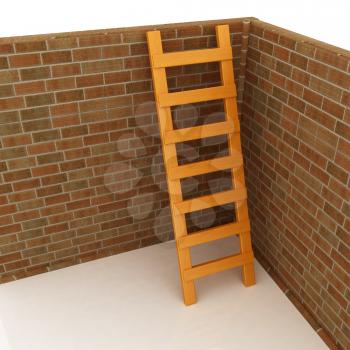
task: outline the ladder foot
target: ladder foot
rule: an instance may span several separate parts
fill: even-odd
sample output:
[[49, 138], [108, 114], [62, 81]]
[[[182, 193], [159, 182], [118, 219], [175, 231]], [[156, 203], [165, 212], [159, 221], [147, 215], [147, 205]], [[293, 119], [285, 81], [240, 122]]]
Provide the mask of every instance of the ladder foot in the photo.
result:
[[247, 287], [251, 286], [256, 284], [254, 268], [254, 263], [250, 263], [242, 266], [242, 278], [244, 286]]
[[183, 285], [183, 295], [184, 303], [187, 307], [188, 306], [195, 304], [197, 301], [195, 286], [193, 281], [189, 282], [185, 282]]

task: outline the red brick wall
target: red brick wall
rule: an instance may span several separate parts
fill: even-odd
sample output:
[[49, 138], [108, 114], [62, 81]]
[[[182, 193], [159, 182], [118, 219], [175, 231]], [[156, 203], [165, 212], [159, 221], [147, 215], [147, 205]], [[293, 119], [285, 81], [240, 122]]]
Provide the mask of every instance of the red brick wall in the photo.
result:
[[[0, 138], [0, 283], [141, 247], [169, 239], [172, 231], [154, 100], [145, 33], [155, 27], [131, 28], [132, 29], [87, 32], [0, 39]], [[160, 26], [166, 51], [211, 47], [215, 45], [214, 25], [218, 22]], [[173, 89], [206, 86], [218, 83], [218, 65], [207, 64], [199, 66], [178, 67], [169, 70], [169, 86]], [[221, 111], [221, 103], [196, 105], [194, 109], [179, 109], [175, 111], [179, 127]], [[242, 20], [225, 21], [231, 25], [235, 64], [239, 69]], [[217, 152], [220, 147], [216, 142], [204, 146], [195, 156], [199, 159], [208, 154]], [[220, 186], [220, 182], [214, 179], [209, 187], [198, 184], [189, 186], [188, 195], [199, 189], [204, 192]], [[201, 149], [193, 143], [183, 150], [183, 159], [194, 157], [185, 153]], [[227, 220], [225, 211], [215, 211], [215, 220]], [[188, 219], [192, 230], [201, 221], [193, 217]], [[212, 217], [207, 215], [205, 220], [211, 225]]]
[[[169, 239], [172, 231], [145, 36], [145, 32], [155, 27], [126, 29], [0, 39], [0, 283], [141, 247]], [[225, 20], [231, 27], [236, 81], [240, 100], [244, 99], [241, 122], [253, 239], [256, 255], [266, 258], [288, 286], [344, 348], [349, 347], [350, 256], [349, 181], [349, 123], [349, 53], [254, 20], [250, 28], [247, 65], [245, 70], [247, 35], [243, 33], [242, 20]], [[210, 47], [215, 46], [214, 25], [219, 21], [160, 26], [166, 51]], [[217, 63], [169, 69], [169, 87], [174, 90], [215, 85], [219, 79]], [[222, 118], [222, 102], [214, 102], [174, 109], [174, 121], [177, 128]], [[223, 138], [213, 138], [201, 143], [192, 142], [179, 147], [181, 162], [198, 160], [225, 153], [227, 144]], [[186, 197], [217, 191], [228, 186], [226, 172], [191, 179], [183, 184]], [[231, 207], [225, 207], [196, 214], [187, 218], [190, 231], [233, 219]]]
[[350, 166], [350, 53], [309, 39], [258, 21], [253, 21], [250, 31], [242, 123], [243, 139], [253, 238], [256, 253], [267, 259], [288, 286], [296, 295], [345, 349], [350, 349], [350, 205], [349, 174]]

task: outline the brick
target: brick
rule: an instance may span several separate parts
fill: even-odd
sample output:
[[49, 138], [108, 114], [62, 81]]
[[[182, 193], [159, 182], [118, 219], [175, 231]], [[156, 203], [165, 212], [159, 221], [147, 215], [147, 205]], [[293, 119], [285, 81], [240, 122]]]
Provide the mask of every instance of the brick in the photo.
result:
[[16, 212], [17, 208], [16, 210], [16, 205], [10, 204], [12, 205], [1, 206], [0, 209], [0, 213], [1, 215], [5, 215], [10, 214]]
[[1, 99], [0, 100], [0, 111], [8, 110], [13, 109], [19, 109], [24, 107], [24, 101], [22, 97], [11, 97], [13, 98]]
[[4, 84], [11, 83], [19, 81], [19, 75], [17, 70], [7, 70], [3, 71], [0, 71], [0, 84]]
[[76, 61], [81, 61], [96, 60], [101, 58], [102, 52], [101, 48], [99, 47], [93, 47], [95, 48], [90, 48], [78, 49], [73, 51], [73, 60]]
[[336, 165], [336, 164], [329, 162], [327, 168], [327, 172], [334, 176], [337, 179], [343, 183], [346, 184], [348, 179], [348, 175], [347, 172], [346, 172]]
[[27, 95], [32, 94], [41, 93], [45, 91], [45, 85], [44, 81], [32, 81], [34, 82], [29, 82], [16, 84], [14, 85], [15, 89], [17, 95]]
[[68, 138], [78, 136], [85, 135], [88, 133], [88, 129], [86, 125], [83, 125], [79, 126], [71, 127], [63, 129], [62, 130], [62, 137], [64, 138]]
[[60, 203], [62, 203], [70, 201], [70, 199], [69, 194], [59, 194], [61, 195], [57, 195], [45, 198], [45, 205], [52, 205]]
[[66, 36], [68, 37], [59, 37], [52, 39], [47, 40], [48, 48], [50, 50], [57, 50], [74, 48], [78, 46], [77, 39], [74, 37], [70, 37]]
[[84, 144], [87, 145], [93, 145], [97, 144], [104, 143], [108, 142], [109, 140], [108, 134], [98, 134], [100, 135], [96, 135], [88, 136], [84, 137]]
[[[0, 235], [14, 233], [21, 231], [21, 225], [19, 224], [12, 224], [14, 225], [1, 226], [0, 229]], [[0, 258], [1, 260], [1, 255]]]
[[25, 54], [21, 55], [17, 55], [11, 56], [10, 55], [9, 60], [11, 68], [20, 68], [24, 67], [41, 65], [41, 61], [40, 56], [39, 54]]
[[85, 99], [93, 99], [102, 97], [106, 97], [118, 95], [121, 95], [125, 93], [124, 86], [123, 84], [116, 84], [114, 85], [110, 85], [106, 86], [96, 87], [85, 89]]
[[56, 98], [58, 103], [62, 103], [76, 101], [85, 99], [84, 98], [84, 94], [82, 89], [78, 89], [80, 90], [74, 90], [58, 92], [56, 94]]
[[57, 65], [52, 67], [52, 76], [55, 77], [73, 76], [80, 75], [81, 73], [81, 71], [80, 64], [74, 63], [70, 63], [72, 64], [65, 64]]
[[22, 110], [20, 112], [21, 116], [21, 120], [24, 121], [38, 119], [47, 118], [49, 115], [49, 108], [47, 107], [35, 107], [37, 108], [33, 108]]
[[336, 120], [332, 117], [315, 108], [309, 105], [306, 106], [305, 114], [313, 120], [326, 127], [331, 130], [335, 130], [334, 129], [336, 123]]
[[47, 90], [49, 91], [64, 90], [74, 89], [75, 87], [75, 79], [71, 77], [67, 77], [69, 78], [60, 78], [49, 80], [46, 81]]
[[288, 104], [290, 106], [298, 111], [302, 113], [304, 113], [305, 107], [305, 102], [302, 100], [298, 98], [293, 96], [294, 95], [289, 95]]
[[38, 154], [54, 152], [55, 150], [55, 144], [52, 142], [48, 143], [44, 143], [31, 145], [27, 147], [28, 153], [30, 155], [34, 155]]
[[307, 56], [313, 58], [315, 54], [316, 49], [312, 44], [305, 42], [297, 42], [296, 47], [296, 51], [300, 53], [305, 56]]
[[343, 137], [349, 141], [350, 139], [350, 126], [342, 122], [338, 121], [336, 125], [336, 127], [335, 132]]
[[56, 142], [56, 146], [58, 150], [63, 150], [75, 148], [79, 148], [83, 146], [83, 143], [82, 138], [78, 137], [77, 138], [67, 139], [59, 141]]
[[323, 100], [323, 97], [320, 95], [310, 90], [305, 88], [304, 90], [303, 97], [306, 101], [315, 106], [320, 108], [322, 104]]
[[51, 165], [47, 165], [38, 167], [32, 169], [33, 176], [42, 176], [52, 174], [59, 172], [59, 169], [57, 164], [49, 164]]
[[54, 52], [47, 52], [42, 54], [43, 64], [54, 64], [71, 62], [72, 60], [72, 56], [71, 51], [56, 51]]
[[66, 103], [64, 104], [59, 104], [54, 106], [50, 106], [51, 115], [54, 116], [59, 116], [77, 114], [78, 112], [78, 104], [76, 103]]
[[148, 56], [140, 56], [136, 57], [124, 58], [124, 68], [127, 69], [145, 68], [150, 66]]
[[80, 47], [91, 46], [98, 46], [105, 45], [118, 44], [122, 42], [122, 38], [121, 33], [108, 33], [104, 34], [97, 34], [95, 35], [89, 34], [79, 37], [79, 45]]
[[51, 120], [49, 119], [41, 119], [37, 120], [30, 121], [23, 123], [23, 128], [25, 132], [36, 131], [48, 129], [52, 128], [51, 127]]
[[0, 170], [1, 172], [5, 172], [7, 169], [6, 162], [0, 162]]
[[46, 94], [42, 94], [27, 96], [25, 97], [27, 106], [30, 107], [38, 106], [47, 105], [54, 103], [54, 95], [50, 93], [44, 93]]
[[307, 71], [312, 74], [324, 79], [327, 79], [329, 71], [329, 67], [319, 62], [313, 60], [309, 60]]
[[42, 187], [38, 189], [37, 190], [37, 195], [40, 199], [40, 197], [45, 197], [50, 196], [64, 192], [62, 190], [62, 186], [60, 185], [55, 185], [53, 186]]
[[60, 167], [61, 171], [69, 171], [84, 168], [85, 166], [85, 160], [83, 159], [79, 159], [81, 160], [77, 160], [65, 162], [60, 164]]
[[328, 77], [328, 80], [333, 83], [347, 90], [350, 90], [350, 78], [349, 74], [344, 73], [334, 69], [330, 69]]
[[279, 42], [278, 42], [280, 45], [292, 50], [295, 50], [296, 45], [296, 41], [293, 39], [285, 35], [280, 35], [279, 40]]
[[82, 70], [84, 74], [89, 74], [103, 72], [116, 71], [120, 71], [123, 67], [123, 60], [119, 59], [113, 59], [109, 60], [97, 61], [92, 62], [88, 62], [82, 63]]
[[11, 194], [8, 196], [10, 202], [15, 202], [26, 201], [35, 198], [35, 192], [32, 190], [29, 191], [21, 192]]
[[349, 107], [350, 107], [350, 93], [349, 93], [345, 91], [343, 91], [341, 103], [346, 106]]
[[56, 140], [60, 138], [59, 131], [55, 129], [56, 130], [46, 130], [41, 132], [37, 132], [32, 134], [33, 140], [35, 142], [43, 142], [52, 140]]
[[276, 71], [285, 76], [290, 77], [291, 77], [292, 69], [293, 68], [289, 65], [285, 63], [278, 61], [277, 60], [276, 67]]
[[4, 124], [0, 125], [0, 136], [5, 136], [10, 135], [17, 134], [21, 133], [21, 125], [18, 123], [14, 123], [10, 124]]
[[50, 68], [48, 67], [38, 67], [34, 68], [29, 68], [20, 70], [20, 72], [21, 80], [25, 81], [32, 80], [37, 80], [50, 78], [51, 76]]
[[[336, 251], [333, 249], [331, 253], [331, 257], [334, 259], [336, 263], [342, 267], [345, 271], [349, 271], [350, 269], [350, 263], [341, 255]], [[344, 247], [344, 245], [341, 246]]]
[[345, 218], [343, 214], [342, 214], [328, 203], [326, 201], [324, 208], [324, 212], [329, 216], [335, 221], [339, 224], [342, 225], [344, 221]]
[[130, 75], [131, 76], [129, 71], [120, 71], [122, 72], [105, 73], [105, 80], [106, 84], [111, 84], [125, 82], [132, 80], [131, 79]]
[[127, 56], [130, 54], [129, 49], [129, 45], [119, 45], [115, 46], [110, 46], [102, 47], [102, 57], [105, 58], [113, 58]]
[[43, 200], [39, 199], [34, 199], [28, 201], [17, 203], [19, 211], [25, 211], [27, 212], [18, 213], [15, 217], [15, 221], [24, 221], [36, 218], [39, 218], [39, 211], [37, 210], [33, 210], [31, 209], [36, 209], [42, 207], [43, 207]]
[[322, 109], [329, 114], [336, 117], [340, 119], [342, 119], [343, 115], [344, 115], [345, 109], [344, 107], [328, 99], [324, 98], [323, 100]]
[[186, 26], [181, 28], [181, 27], [177, 29], [177, 36], [178, 38], [187, 37], [199, 36], [202, 35], [202, 30], [201, 26], [197, 26], [193, 25], [195, 26]]
[[66, 159], [69, 160], [80, 158], [83, 158], [91, 156], [91, 153], [90, 148], [87, 147], [85, 148], [78, 149], [66, 151], [65, 154]]
[[0, 149], [0, 159], [5, 160], [9, 159], [22, 157], [26, 156], [26, 151], [24, 147], [19, 147], [15, 148], [5, 149]]
[[13, 86], [11, 85], [0, 85], [0, 98], [2, 98], [9, 97], [14, 95], [13, 88]]
[[18, 182], [13, 185], [14, 190], [17, 191], [21, 191], [38, 187], [40, 186], [40, 182], [39, 179], [31, 179], [29, 180], [25, 180]]
[[85, 180], [79, 180], [81, 181], [77, 181], [69, 182], [64, 184], [64, 191], [68, 192], [71, 191], [75, 191], [83, 189], [88, 187], [87, 181]]
[[339, 139], [338, 146], [338, 151], [344, 154], [345, 155], [349, 155], [350, 153], [350, 142], [345, 141], [341, 139]]
[[9, 111], [5, 112], [1, 112], [0, 115], [0, 124], [4, 124], [8, 123], [15, 122], [19, 121], [18, 115], [18, 111]]
[[269, 42], [261, 39], [259, 41], [259, 50], [260, 50], [269, 54], [270, 55], [272, 55], [273, 49], [274, 48], [272, 43]]
[[349, 172], [350, 170], [350, 162], [349, 157], [340, 153], [337, 153], [335, 159], [336, 164], [343, 168], [344, 169]]
[[17, 181], [22, 179], [29, 178], [31, 177], [31, 173], [29, 169], [24, 169], [26, 170], [21, 170], [5, 173], [3, 176], [6, 182], [10, 182]]
[[336, 89], [330, 84], [324, 81], [314, 77], [311, 77], [310, 83], [310, 87], [314, 90], [334, 100], [339, 101], [340, 101], [341, 95], [341, 94], [340, 90]]
[[30, 210], [28, 211], [27, 211], [15, 214], [14, 216], [15, 222], [22, 222], [30, 220], [39, 218], [40, 216], [40, 214], [38, 210]]
[[38, 164], [41, 165], [45, 164], [54, 163], [58, 162], [63, 161], [64, 157], [62, 152], [55, 152], [57, 153], [52, 153], [45, 155], [41, 155], [37, 157]]
[[348, 60], [345, 58], [338, 55], [337, 53], [329, 51], [329, 50], [321, 48], [317, 48], [315, 56], [316, 59], [334, 67], [345, 70], [346, 69], [348, 64]]
[[80, 124], [80, 120], [79, 115], [69, 115], [67, 116], [57, 117], [53, 119], [52, 118], [53, 127], [55, 128], [60, 127], [64, 127], [72, 125], [76, 125]]
[[146, 37], [145, 33], [141, 32], [133, 31], [129, 31], [131, 32], [126, 32], [122, 33], [122, 39], [123, 43], [144, 42], [146, 41]]
[[15, 252], [15, 253], [8, 254], [0, 256], [0, 263], [6, 263], [14, 261], [19, 260], [22, 258], [20, 253], [19, 252]]
[[3, 43], [5, 44], [0, 44], [0, 54], [4, 54], [13, 53], [14, 51], [13, 44], [9, 43]]
[[[138, 44], [134, 44], [130, 45], [130, 54], [133, 55], [143, 55], [148, 54], [148, 45], [145, 43], [136, 43]], [[166, 51], [164, 48], [164, 40], [163, 43], [163, 50]], [[129, 54], [128, 52], [127, 56]]]
[[104, 80], [103, 78], [103, 74], [95, 74], [93, 75], [89, 75], [78, 77], [76, 79], [76, 83], [78, 88], [81, 87], [87, 87], [99, 85], [103, 85]]
[[289, 61], [290, 51], [282, 47], [276, 46], [275, 44], [274, 48], [273, 53], [275, 57], [279, 58], [279, 59], [284, 61], [287, 62]]
[[21, 52], [27, 52], [42, 51], [46, 51], [47, 47], [46, 46], [46, 42], [44, 41], [34, 41], [32, 42], [23, 42], [15, 43], [16, 52], [18, 53]]

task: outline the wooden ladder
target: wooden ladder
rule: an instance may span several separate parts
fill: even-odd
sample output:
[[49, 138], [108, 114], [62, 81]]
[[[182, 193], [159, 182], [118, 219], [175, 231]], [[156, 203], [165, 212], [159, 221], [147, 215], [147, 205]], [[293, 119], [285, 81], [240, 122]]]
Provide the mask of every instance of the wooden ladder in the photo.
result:
[[[242, 265], [242, 275], [244, 286], [250, 286], [255, 284], [255, 278], [247, 204], [247, 193], [245, 185], [241, 146], [239, 121], [237, 112], [236, 95], [232, 59], [232, 52], [229, 29], [229, 25], [218, 25], [216, 31], [218, 48], [167, 53], [163, 53], [160, 31], [147, 31], [147, 36], [161, 138], [163, 154], [166, 171], [172, 218], [177, 249], [184, 301], [187, 306], [196, 303], [196, 294], [194, 280], [208, 275]], [[212, 87], [186, 91], [169, 93], [167, 83], [165, 67], [170, 67], [219, 61], [222, 86]], [[171, 106], [214, 100], [224, 99], [226, 121], [181, 129], [173, 129]], [[229, 156], [182, 165], [178, 165], [176, 143], [220, 135], [228, 136]], [[183, 200], [180, 180], [184, 178], [231, 168], [232, 180], [232, 190], [217, 193], [187, 200]], [[195, 211], [222, 205], [235, 202], [235, 212], [236, 222], [223, 225], [199, 231], [188, 235], [186, 224], [185, 214]], [[190, 252], [191, 247], [204, 243], [228, 237], [239, 234], [240, 240], [240, 253], [198, 265], [192, 266]]]

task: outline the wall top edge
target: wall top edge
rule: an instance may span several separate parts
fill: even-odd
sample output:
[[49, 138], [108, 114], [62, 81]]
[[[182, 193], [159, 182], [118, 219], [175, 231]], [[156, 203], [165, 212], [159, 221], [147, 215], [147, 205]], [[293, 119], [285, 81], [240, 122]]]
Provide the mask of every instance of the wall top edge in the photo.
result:
[[176, 28], [180, 26], [184, 27], [188, 26], [199, 25], [209, 25], [222, 24], [226, 23], [229, 24], [238, 23], [248, 19], [250, 21], [258, 19], [254, 17], [242, 17], [240, 18], [233, 18], [201, 21], [185, 22], [172, 23], [168, 24], [160, 24], [140, 26], [113, 28], [92, 30], [88, 30], [68, 32], [55, 33], [41, 34], [18, 36], [4, 37], [0, 37], [0, 44], [8, 44], [22, 42], [26, 42], [42, 40], [57, 39], [73, 37], [79, 37], [89, 35], [98, 35], [131, 32], [138, 31], [146, 31], [160, 29], [169, 29]]
[[278, 26], [260, 20], [256, 18], [251, 19], [252, 24], [256, 25], [262, 29], [266, 29], [277, 32], [282, 35], [284, 34], [290, 38], [294, 39], [298, 42], [306, 43], [316, 47], [317, 48], [321, 48], [332, 52], [350, 59], [350, 51], [327, 43], [310, 37], [306, 36]]
[[143, 31], [168, 29], [198, 25], [231, 24], [239, 23], [246, 20], [263, 29], [267, 29], [289, 37], [297, 41], [309, 44], [317, 48], [321, 48], [332, 52], [350, 59], [350, 51], [329, 44], [312, 38], [260, 20], [255, 17], [242, 17], [238, 18], [232, 18], [212, 20], [187, 22], [183, 22], [164, 24], [160, 24], [141, 26], [126, 27], [79, 31], [55, 33], [41, 34], [20, 36], [4, 37], [0, 37], [0, 44], [9, 44], [23, 42], [29, 42], [42, 40], [59, 39], [81, 37], [91, 35], [102, 35], [122, 33], [138, 32]]

